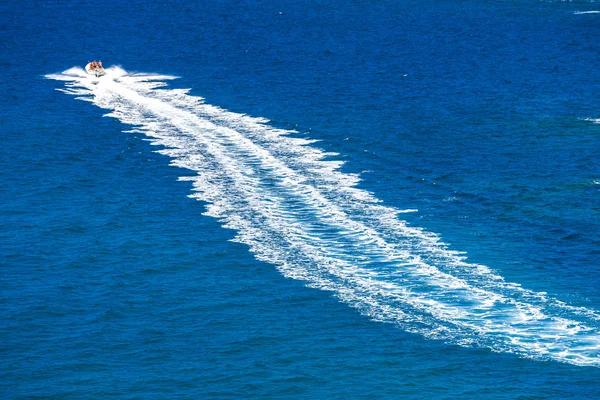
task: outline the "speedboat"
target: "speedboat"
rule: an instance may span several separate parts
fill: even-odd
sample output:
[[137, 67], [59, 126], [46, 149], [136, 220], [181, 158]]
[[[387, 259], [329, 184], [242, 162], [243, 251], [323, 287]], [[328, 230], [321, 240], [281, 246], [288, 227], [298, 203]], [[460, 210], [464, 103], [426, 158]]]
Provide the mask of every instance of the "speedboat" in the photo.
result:
[[85, 66], [85, 70], [88, 75], [92, 75], [93, 76], [98, 77], [102, 76], [106, 74], [106, 72], [102, 66], [101, 62], [98, 62], [94, 61], [89, 63]]

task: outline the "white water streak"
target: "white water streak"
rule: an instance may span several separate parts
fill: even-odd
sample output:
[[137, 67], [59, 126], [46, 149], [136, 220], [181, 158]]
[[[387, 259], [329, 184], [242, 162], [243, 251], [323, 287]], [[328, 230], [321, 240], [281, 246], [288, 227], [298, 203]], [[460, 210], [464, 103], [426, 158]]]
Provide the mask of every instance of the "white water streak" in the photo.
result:
[[599, 314], [591, 309], [571, 306], [542, 293], [526, 290], [517, 284], [508, 282], [485, 266], [468, 263], [464, 255], [447, 248], [437, 235], [410, 226], [397, 218], [401, 211], [385, 206], [370, 193], [355, 187], [359, 176], [340, 172], [341, 162], [327, 159], [334, 155], [310, 146], [314, 141], [289, 136], [291, 132], [269, 126], [266, 120], [230, 112], [204, 103], [202, 98], [189, 95], [188, 90], [164, 89], [164, 81], [175, 77], [144, 74], [131, 75], [118, 68], [110, 68], [103, 78], [89, 78], [79, 67], [47, 77], [67, 82], [65, 92], [109, 110], [108, 114], [151, 138], [152, 143], [163, 147], [158, 152], [171, 157], [171, 165], [195, 171], [197, 176], [181, 178], [193, 182], [194, 197], [207, 203], [206, 214], [219, 219], [225, 227], [237, 231], [235, 240], [247, 244], [257, 258], [274, 264], [284, 276], [307, 281], [309, 286], [331, 291], [340, 299], [376, 320], [394, 323], [410, 332], [460, 345], [479, 346], [536, 359], [552, 359], [579, 365], [600, 366]]

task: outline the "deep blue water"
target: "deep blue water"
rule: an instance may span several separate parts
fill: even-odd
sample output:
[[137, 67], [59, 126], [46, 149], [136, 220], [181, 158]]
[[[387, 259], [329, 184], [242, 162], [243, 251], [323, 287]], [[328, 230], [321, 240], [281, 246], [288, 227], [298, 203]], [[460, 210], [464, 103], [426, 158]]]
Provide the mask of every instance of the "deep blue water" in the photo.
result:
[[[600, 394], [600, 94], [600, 16], [598, 3], [587, 1], [348, 1], [222, 1], [190, 2], [28, 1], [2, 5], [0, 39], [2, 43], [0, 201], [0, 398], [327, 398], [598, 398]], [[102, 59], [109, 74], [99, 79], [87, 78], [81, 68], [92, 59]]]

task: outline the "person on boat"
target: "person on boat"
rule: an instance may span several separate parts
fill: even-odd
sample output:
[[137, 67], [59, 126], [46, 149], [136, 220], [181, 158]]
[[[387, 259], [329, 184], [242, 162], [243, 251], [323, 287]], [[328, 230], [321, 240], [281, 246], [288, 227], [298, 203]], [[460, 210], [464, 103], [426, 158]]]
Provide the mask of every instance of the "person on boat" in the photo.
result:
[[103, 68], [102, 63], [101, 61], [97, 61], [99, 62], [97, 63], [99, 68], [102, 69]]
[[95, 61], [91, 61], [93, 62], [90, 62], [90, 69], [93, 70], [95, 69]]

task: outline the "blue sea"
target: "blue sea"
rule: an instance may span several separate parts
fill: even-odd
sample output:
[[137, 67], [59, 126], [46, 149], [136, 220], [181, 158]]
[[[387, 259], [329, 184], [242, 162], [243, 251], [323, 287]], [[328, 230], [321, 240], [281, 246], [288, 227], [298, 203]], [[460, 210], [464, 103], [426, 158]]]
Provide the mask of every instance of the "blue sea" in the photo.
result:
[[[600, 399], [600, 3], [589, 0], [433, 1], [383, 0], [93, 1], [21, 0], [1, 5], [0, 264], [0, 399]], [[91, 60], [102, 60], [107, 75], [92, 77], [83, 68]]]

